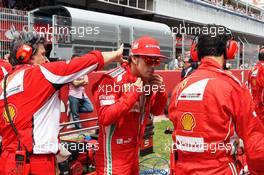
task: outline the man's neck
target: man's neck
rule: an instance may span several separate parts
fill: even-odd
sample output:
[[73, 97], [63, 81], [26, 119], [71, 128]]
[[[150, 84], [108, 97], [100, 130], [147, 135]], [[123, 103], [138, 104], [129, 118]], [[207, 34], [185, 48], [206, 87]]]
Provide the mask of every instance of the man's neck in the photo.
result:
[[224, 57], [222, 56], [205, 56], [204, 58], [212, 59], [213, 60], [218, 63], [221, 67], [223, 67], [225, 63]]

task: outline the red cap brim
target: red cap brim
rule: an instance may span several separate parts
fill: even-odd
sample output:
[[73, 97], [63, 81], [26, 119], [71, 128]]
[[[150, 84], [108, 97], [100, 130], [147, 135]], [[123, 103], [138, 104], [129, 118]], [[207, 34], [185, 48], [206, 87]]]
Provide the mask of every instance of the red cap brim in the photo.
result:
[[163, 55], [155, 54], [132, 54], [135, 56], [146, 56], [158, 58], [164, 59], [168, 59], [169, 58]]

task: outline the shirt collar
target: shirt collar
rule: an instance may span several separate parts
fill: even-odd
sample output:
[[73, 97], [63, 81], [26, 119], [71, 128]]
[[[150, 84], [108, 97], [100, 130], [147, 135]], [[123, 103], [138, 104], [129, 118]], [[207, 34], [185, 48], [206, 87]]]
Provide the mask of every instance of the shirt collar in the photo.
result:
[[135, 82], [137, 79], [137, 77], [132, 75], [131, 70], [130, 64], [126, 62], [122, 64], [122, 66], [125, 70], [126, 69], [128, 76], [128, 80], [132, 82]]
[[215, 60], [208, 58], [203, 58], [201, 61], [201, 66], [200, 64], [199, 68], [204, 68], [209, 67], [218, 69], [222, 69], [222, 68]]

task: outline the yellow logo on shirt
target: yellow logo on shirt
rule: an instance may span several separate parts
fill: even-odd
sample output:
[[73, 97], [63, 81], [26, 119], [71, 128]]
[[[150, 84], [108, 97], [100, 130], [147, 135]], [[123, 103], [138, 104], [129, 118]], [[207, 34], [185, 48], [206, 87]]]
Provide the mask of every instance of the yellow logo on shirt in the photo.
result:
[[181, 122], [182, 126], [185, 131], [192, 131], [195, 126], [195, 120], [194, 116], [190, 113], [184, 113], [181, 118]]
[[[14, 119], [16, 115], [16, 109], [14, 105], [10, 105], [9, 103], [8, 108], [10, 115], [12, 121], [14, 121]], [[10, 123], [9, 119], [7, 115], [7, 113], [5, 109], [4, 107], [4, 109], [3, 116], [6, 122], [9, 123]]]
[[184, 89], [188, 81], [188, 79], [184, 79], [181, 83], [181, 89]]

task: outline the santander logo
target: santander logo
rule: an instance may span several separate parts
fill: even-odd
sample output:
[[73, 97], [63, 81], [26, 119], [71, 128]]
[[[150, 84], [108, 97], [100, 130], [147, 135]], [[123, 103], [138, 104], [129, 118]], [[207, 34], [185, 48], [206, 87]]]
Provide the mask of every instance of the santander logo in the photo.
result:
[[161, 48], [157, 45], [156, 45], [149, 44], [144, 47], [149, 48], [155, 48], [159, 49]]

